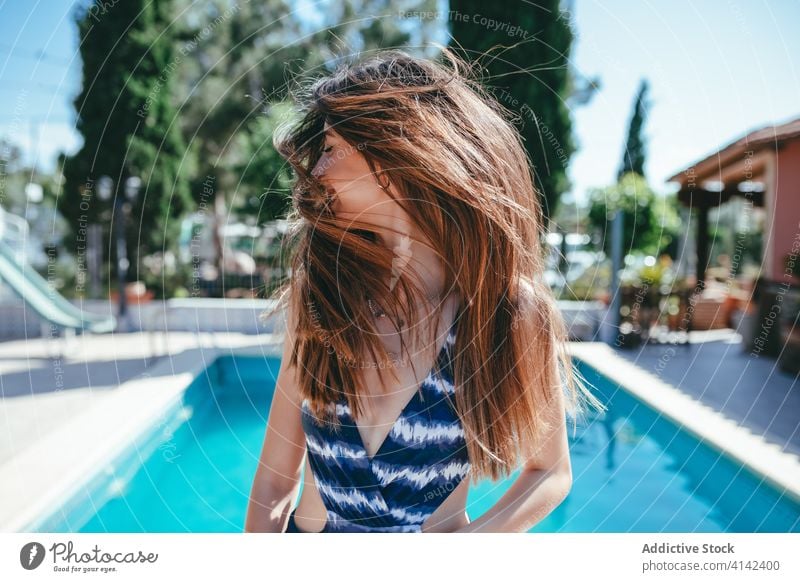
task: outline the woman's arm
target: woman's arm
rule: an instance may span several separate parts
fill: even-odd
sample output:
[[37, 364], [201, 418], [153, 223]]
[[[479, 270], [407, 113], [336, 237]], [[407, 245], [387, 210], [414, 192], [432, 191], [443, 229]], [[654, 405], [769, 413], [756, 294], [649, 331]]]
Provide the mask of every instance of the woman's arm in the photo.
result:
[[510, 488], [489, 510], [466, 526], [456, 532], [525, 532], [552, 512], [568, 496], [572, 483], [572, 475], [565, 418], [564, 397], [562, 390], [558, 386], [545, 413], [552, 427], [537, 453], [525, 463], [520, 473]]
[[301, 403], [298, 395], [296, 369], [287, 367], [294, 339], [295, 321], [289, 308], [287, 312], [287, 323], [281, 364], [271, 405], [259, 465], [257, 469], [251, 491], [244, 532], [283, 532], [287, 526], [289, 513], [299, 490], [303, 463], [305, 458], [305, 443], [301, 420]]
[[526, 532], [553, 511], [566, 497], [571, 487], [571, 477], [563, 473], [544, 470], [533, 470], [523, 469], [511, 487], [492, 508], [475, 520], [455, 532], [460, 533], [469, 533]]

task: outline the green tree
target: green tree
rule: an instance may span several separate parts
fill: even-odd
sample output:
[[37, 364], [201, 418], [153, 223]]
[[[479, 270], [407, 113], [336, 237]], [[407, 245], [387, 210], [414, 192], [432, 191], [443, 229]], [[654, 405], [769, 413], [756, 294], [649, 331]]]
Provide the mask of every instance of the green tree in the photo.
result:
[[646, 157], [646, 146], [643, 132], [650, 105], [648, 99], [649, 86], [647, 80], [642, 80], [635, 100], [633, 112], [629, 123], [628, 134], [622, 162], [617, 176], [618, 180], [627, 172], [635, 172], [641, 176], [645, 175], [644, 168]]
[[[288, 208], [289, 194], [286, 171], [272, 146], [271, 135], [280, 106], [272, 107], [289, 97], [291, 79], [317, 76], [334, 67], [342, 58], [381, 47], [401, 45], [409, 41], [411, 33], [400, 29], [397, 9], [387, 0], [350, 0], [328, 3], [314, 23], [303, 20], [288, 2], [280, 0], [232, 4], [224, 0], [212, 0], [202, 3], [181, 0], [187, 8], [187, 25], [181, 37], [187, 54], [180, 71], [182, 81], [180, 95], [183, 132], [199, 163], [193, 184], [195, 193], [207, 195], [213, 189], [213, 200], [203, 200], [211, 210], [215, 225], [213, 234], [219, 271], [222, 246], [220, 228], [232, 209], [243, 215], [257, 216], [259, 221], [271, 219]], [[433, 0], [412, 3], [418, 6], [436, 7]]]
[[5, 137], [0, 137], [0, 203], [4, 209], [12, 213], [19, 214], [23, 212], [27, 202], [25, 197], [24, 186], [27, 181], [29, 172], [24, 163], [22, 151], [19, 147]]
[[176, 118], [176, 111], [172, 102], [175, 70], [179, 58], [175, 51], [173, 19], [175, 14], [172, 0], [129, 0], [112, 5], [98, 0], [79, 7], [76, 14], [83, 68], [83, 86], [74, 103], [77, 114], [77, 128], [84, 140], [81, 150], [66, 160], [64, 168], [65, 188], [59, 200], [59, 210], [67, 218], [75, 236], [73, 251], [83, 244], [80, 234], [85, 222], [110, 221], [113, 202], [105, 203], [97, 197], [96, 181], [102, 175], [110, 176], [114, 182], [113, 196], [125, 196], [124, 184], [131, 175], [142, 178], [142, 187], [131, 209], [132, 222], [127, 233], [128, 255], [132, 262], [131, 276], [138, 274], [139, 257], [172, 247], [178, 233], [177, 218], [192, 205], [186, 174], [191, 170], [191, 160], [184, 160], [185, 148]]
[[237, 203], [235, 208], [241, 215], [257, 217], [257, 222], [261, 223], [284, 217], [289, 208], [291, 187], [292, 182], [289, 167], [276, 151], [272, 144], [273, 135], [277, 126], [286, 121], [293, 111], [291, 104], [284, 102], [277, 102], [269, 106], [268, 112], [251, 122], [247, 131], [238, 135], [237, 150], [242, 154], [234, 169], [239, 178], [235, 199]]
[[265, 0], [260, 2], [232, 3], [226, 0], [210, 0], [198, 3], [187, 0], [180, 0], [185, 10], [178, 51], [184, 56], [179, 67], [180, 85], [177, 95], [181, 110], [181, 129], [198, 164], [191, 183], [196, 201], [211, 214], [217, 271], [222, 272], [222, 246], [221, 227], [225, 222], [235, 220], [228, 215], [232, 209], [259, 194], [251, 188], [251, 182], [242, 183], [236, 170], [247, 153], [240, 151], [252, 124], [268, 111], [270, 101], [285, 96], [287, 71], [295, 62], [303, 62], [309, 47], [299, 40], [303, 34], [301, 23], [285, 0]]
[[479, 60], [486, 73], [485, 84], [505, 107], [518, 112], [522, 122], [521, 131], [534, 166], [536, 186], [542, 195], [543, 211], [547, 217], [554, 216], [560, 194], [570, 188], [565, 170], [576, 147], [571, 132], [571, 120], [567, 103], [576, 86], [568, 67], [573, 36], [570, 26], [571, 15], [560, 11], [560, 0], [548, 0], [532, 3], [517, 1], [487, 3], [481, 0], [450, 0], [452, 49], [471, 61]]
[[618, 183], [608, 187], [590, 190], [589, 223], [594, 230], [603, 233], [603, 246], [606, 253], [610, 254], [610, 221], [616, 209], [621, 209], [624, 217], [623, 250], [627, 254], [637, 251], [656, 256], [667, 250], [680, 232], [680, 220], [675, 196], [659, 196], [650, 187], [642, 176], [632, 172], [624, 175]]

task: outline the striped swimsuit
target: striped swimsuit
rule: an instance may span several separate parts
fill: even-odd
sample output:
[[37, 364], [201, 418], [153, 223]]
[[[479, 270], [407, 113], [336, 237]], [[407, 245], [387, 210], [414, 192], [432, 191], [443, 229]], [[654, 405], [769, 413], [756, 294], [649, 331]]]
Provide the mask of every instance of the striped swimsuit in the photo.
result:
[[[420, 532], [423, 523], [468, 473], [470, 468], [463, 428], [454, 407], [454, 391], [452, 367], [452, 351], [455, 339], [455, 320], [433, 367], [403, 410], [373, 458], [369, 458], [357, 427], [344, 400], [336, 405], [337, 415], [341, 425], [339, 434], [316, 422], [309, 409], [307, 399], [302, 402], [302, 419], [310, 465], [321, 497], [326, 508], [327, 522], [322, 532]], [[294, 510], [290, 516], [288, 532], [303, 532], [294, 524]]]

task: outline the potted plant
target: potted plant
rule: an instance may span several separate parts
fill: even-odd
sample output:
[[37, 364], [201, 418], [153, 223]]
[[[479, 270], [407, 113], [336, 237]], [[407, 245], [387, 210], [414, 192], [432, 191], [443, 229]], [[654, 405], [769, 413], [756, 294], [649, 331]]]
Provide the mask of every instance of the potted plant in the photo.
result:
[[[152, 290], [148, 290], [143, 282], [137, 281], [126, 284], [126, 300], [130, 305], [150, 302], [154, 297], [154, 293]], [[109, 294], [111, 302], [117, 302], [119, 295], [117, 289], [112, 289]]]

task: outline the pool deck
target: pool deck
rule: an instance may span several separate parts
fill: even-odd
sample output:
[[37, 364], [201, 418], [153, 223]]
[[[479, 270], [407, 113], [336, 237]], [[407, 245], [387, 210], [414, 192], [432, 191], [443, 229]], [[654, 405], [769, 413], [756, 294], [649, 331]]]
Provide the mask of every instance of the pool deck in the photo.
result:
[[119, 334], [104, 336], [79, 336], [71, 339], [63, 357], [49, 358], [47, 340], [37, 340], [0, 343], [0, 387], [5, 395], [0, 401], [0, 512], [0, 531], [48, 531], [52, 510], [75, 495], [84, 494], [83, 488], [99, 467], [104, 467], [106, 476], [113, 473], [115, 459], [133, 445], [138, 452], [144, 447], [147, 433], [180, 403], [184, 391], [217, 357], [228, 354], [280, 355], [280, 337], [272, 334], [253, 335], [215, 332], [198, 334], [169, 332], [167, 348], [145, 333]]
[[688, 345], [648, 345], [632, 350], [621, 350], [599, 342], [574, 342], [569, 345], [571, 353], [670, 419], [693, 433], [706, 443], [736, 459], [776, 487], [800, 502], [800, 389], [797, 377], [780, 371], [774, 359], [753, 356], [742, 351], [740, 336], [731, 330], [721, 330], [715, 333], [698, 333]]
[[[170, 332], [166, 335], [142, 333], [77, 336], [63, 349], [64, 357], [53, 355], [54, 344], [41, 339], [0, 343], [0, 435], [0, 531], [34, 531], [48, 527], [43, 515], [80, 489], [93, 468], [106, 466], [177, 403], [188, 384], [217, 357], [226, 354], [280, 355], [280, 336], [276, 334], [202, 333]], [[779, 371], [772, 360], [744, 355], [734, 335], [723, 335], [688, 346], [648, 346], [637, 351], [624, 352], [596, 342], [571, 342], [570, 352], [713, 445], [723, 450], [800, 501], [800, 399], [796, 378]]]

